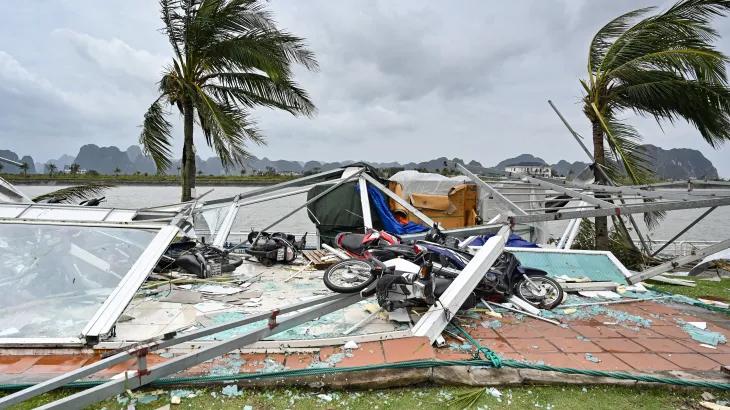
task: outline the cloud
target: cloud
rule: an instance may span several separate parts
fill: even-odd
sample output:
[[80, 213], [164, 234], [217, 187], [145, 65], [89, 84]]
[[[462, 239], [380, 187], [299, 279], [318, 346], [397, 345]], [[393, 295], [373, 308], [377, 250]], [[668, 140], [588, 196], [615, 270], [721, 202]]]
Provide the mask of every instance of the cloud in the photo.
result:
[[68, 42], [79, 55], [90, 63], [94, 64], [107, 73], [122, 74], [122, 76], [138, 79], [147, 83], [159, 80], [164, 65], [169, 63], [170, 59], [166, 56], [157, 55], [143, 49], [135, 49], [125, 42], [118, 38], [104, 39], [95, 37], [86, 33], [82, 33], [66, 28], [53, 30], [53, 34]]
[[[558, 0], [547, 2], [492, 2], [465, 0], [455, 3], [414, 0], [406, 1], [369, 0], [338, 2], [323, 0], [272, 0], [266, 3], [281, 27], [305, 39], [321, 63], [319, 73], [296, 68], [298, 82], [309, 91], [318, 108], [318, 115], [310, 119], [261, 108], [253, 112], [267, 138], [268, 146], [250, 146], [253, 155], [300, 160], [332, 160], [419, 161], [441, 156], [458, 157], [493, 165], [506, 157], [529, 151], [549, 161], [587, 159], [546, 103], [551, 98], [578, 132], [588, 136], [591, 130], [581, 111], [582, 92], [578, 80], [585, 77], [587, 48], [593, 33], [612, 18], [634, 8], [655, 4], [654, 0], [597, 2], [582, 0]], [[9, 3], [0, 32], [0, 138], [5, 148], [50, 157], [74, 153], [85, 142], [123, 147], [136, 142], [143, 113], [155, 97], [160, 72], [170, 58], [169, 43], [159, 31], [162, 24], [154, 1], [130, 0], [114, 5], [88, 0], [49, 2], [42, 9], [30, 2]], [[720, 169], [721, 175], [730, 176], [729, 147], [715, 151], [705, 144], [694, 129], [682, 124], [661, 129], [655, 124], [627, 113], [630, 122], [636, 124], [649, 142], [666, 148], [686, 146], [702, 150]], [[730, 18], [715, 22], [720, 33], [730, 38]], [[199, 137], [198, 153], [204, 157], [212, 154]], [[730, 55], [730, 42], [722, 40], [717, 45]], [[181, 138], [175, 138], [175, 151], [180, 152]]]

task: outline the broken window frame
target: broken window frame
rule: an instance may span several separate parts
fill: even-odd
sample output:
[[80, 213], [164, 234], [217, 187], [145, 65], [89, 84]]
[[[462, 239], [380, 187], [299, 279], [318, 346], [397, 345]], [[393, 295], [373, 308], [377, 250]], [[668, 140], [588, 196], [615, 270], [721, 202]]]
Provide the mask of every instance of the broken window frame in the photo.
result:
[[34, 337], [0, 338], [0, 346], [64, 346], [88, 344], [95, 344], [102, 337], [110, 333], [117, 321], [164, 252], [180, 230], [176, 225], [169, 225], [115, 223], [72, 221], [42, 220], [29, 220], [0, 218], [0, 224], [10, 224], [27, 225], [99, 227], [156, 231], [155, 235], [142, 253], [123, 276], [121, 280], [86, 324], [78, 337]]

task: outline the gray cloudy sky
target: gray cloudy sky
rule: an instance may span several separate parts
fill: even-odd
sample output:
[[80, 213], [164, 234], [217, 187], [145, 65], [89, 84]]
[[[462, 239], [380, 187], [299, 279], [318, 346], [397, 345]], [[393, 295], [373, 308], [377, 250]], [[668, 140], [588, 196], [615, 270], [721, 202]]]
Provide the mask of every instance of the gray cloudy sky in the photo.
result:
[[[321, 1], [273, 0], [267, 2], [281, 26], [305, 38], [319, 59], [321, 71], [314, 73], [298, 70], [298, 80], [311, 94], [320, 111], [314, 119], [300, 118], [264, 109], [254, 111], [268, 139], [267, 147], [251, 146], [251, 153], [275, 159], [324, 160], [422, 161], [440, 156], [458, 157], [491, 165], [507, 157], [528, 151], [549, 161], [587, 159], [546, 104], [550, 97], [583, 135], [589, 135], [589, 126], [580, 111], [581, 90], [577, 79], [585, 77], [587, 46], [594, 32], [616, 15], [644, 5], [666, 6], [668, 2], [623, 0], [606, 2], [563, 0], [506, 2], [488, 1]], [[171, 59], [168, 44], [161, 33], [156, 0], [3, 0], [0, 21], [0, 147], [43, 161], [65, 153], [75, 155], [82, 144], [127, 146], [136, 142], [142, 115], [154, 98], [161, 67]], [[730, 177], [730, 143], [716, 151], [703, 142], [696, 131], [683, 124], [662, 130], [652, 121], [625, 114], [649, 142], [666, 148], [689, 147], [699, 149], [718, 167], [721, 176]], [[730, 18], [715, 23], [725, 38], [718, 43], [730, 55]], [[211, 154], [199, 137], [199, 153], [205, 158]]]

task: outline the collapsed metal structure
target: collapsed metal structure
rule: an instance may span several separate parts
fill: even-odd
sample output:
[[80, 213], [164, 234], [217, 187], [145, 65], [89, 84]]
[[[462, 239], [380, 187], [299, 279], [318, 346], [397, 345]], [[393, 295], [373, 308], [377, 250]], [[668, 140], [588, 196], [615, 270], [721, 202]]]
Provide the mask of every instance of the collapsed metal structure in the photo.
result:
[[[373, 186], [404, 207], [427, 225], [433, 225], [433, 220], [366, 173], [363, 167], [331, 170], [242, 193], [232, 197], [205, 201], [201, 198], [189, 202], [135, 210], [34, 203], [7, 182], [0, 179], [0, 225], [53, 226], [130, 229], [152, 232], [154, 236], [77, 338], [73, 340], [54, 340], [54, 344], [92, 344], [108, 333], [166, 248], [179, 235], [209, 234], [215, 246], [224, 246], [239, 211], [246, 206], [304, 193], [324, 181], [332, 186], [268, 225], [262, 231], [269, 229], [343, 184], [356, 181], [359, 188], [365, 228], [373, 227], [366, 186]], [[660, 186], [620, 187], [511, 174], [503, 179], [484, 180], [459, 163], [460, 171], [478, 186], [482, 200], [494, 204], [499, 213], [486, 224], [444, 231], [448, 235], [463, 238], [489, 233], [494, 235], [477, 252], [472, 260], [436, 303], [414, 326], [412, 334], [436, 340], [485, 272], [502, 252], [513, 228], [519, 225], [529, 226], [545, 222], [607, 216], [628, 216], [650, 212], [730, 206], [730, 191], [706, 193], [696, 188], [688, 192], [664, 191]], [[360, 295], [331, 295], [267, 312], [248, 316], [244, 319], [184, 334], [172, 334], [134, 346], [72, 372], [0, 399], [0, 409], [23, 401], [132, 358], [137, 358], [138, 366], [132, 373], [49, 404], [42, 408], [78, 408], [175, 373], [361, 300]], [[147, 367], [146, 356], [149, 352], [260, 321], [260, 327], [244, 334], [151, 367]], [[678, 266], [730, 247], [730, 239], [690, 255], [647, 270], [629, 278], [630, 283], [640, 282]], [[564, 248], [570, 248], [579, 224], [571, 223], [559, 244]], [[21, 339], [0, 341], [0, 343], [21, 346], [41, 345], [49, 340]], [[559, 195], [569, 198], [561, 205], [551, 205]], [[297, 189], [266, 196], [289, 187]], [[408, 239], [422, 237], [417, 234], [404, 236]], [[528, 194], [528, 200], [514, 199]], [[205, 228], [195, 230], [202, 222]]]

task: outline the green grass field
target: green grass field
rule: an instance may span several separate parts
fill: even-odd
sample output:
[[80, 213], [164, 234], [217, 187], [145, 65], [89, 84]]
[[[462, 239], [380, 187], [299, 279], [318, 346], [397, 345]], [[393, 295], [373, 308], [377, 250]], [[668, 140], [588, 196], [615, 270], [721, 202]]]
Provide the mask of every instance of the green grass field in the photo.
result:
[[[308, 390], [292, 388], [266, 389], [240, 389], [240, 396], [225, 396], [222, 392], [223, 386], [185, 389], [195, 393], [194, 398], [183, 398], [180, 405], [173, 405], [171, 409], [249, 409], [298, 409], [350, 409], [354, 410], [403, 409], [444, 409], [463, 408], [452, 403], [459, 394], [474, 391], [474, 388], [420, 386], [376, 391], [340, 391]], [[677, 390], [665, 388], [647, 388], [604, 386], [521, 386], [517, 387], [496, 387], [502, 397], [497, 398], [487, 393], [483, 394], [472, 409], [555, 409], [692, 409], [699, 408], [701, 390]], [[126, 409], [129, 404], [134, 403], [136, 409], [158, 409], [170, 403], [170, 390], [145, 389], [133, 393], [133, 397], [123, 395], [95, 404], [92, 409]], [[16, 408], [30, 409], [70, 393], [69, 390], [45, 395]], [[730, 393], [712, 392], [720, 400], [730, 400]]]

